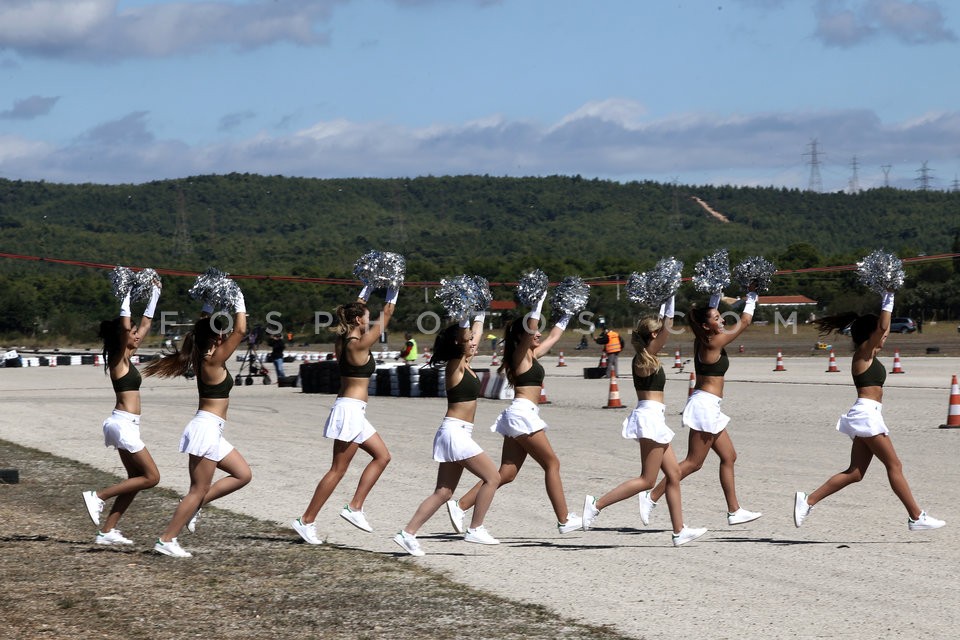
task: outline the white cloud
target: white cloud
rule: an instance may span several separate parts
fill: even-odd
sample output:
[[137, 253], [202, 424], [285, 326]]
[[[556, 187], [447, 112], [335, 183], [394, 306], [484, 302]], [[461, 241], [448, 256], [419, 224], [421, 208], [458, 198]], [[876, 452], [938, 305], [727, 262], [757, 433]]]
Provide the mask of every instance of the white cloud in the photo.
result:
[[329, 35], [317, 30], [317, 25], [328, 20], [333, 7], [348, 0], [258, 0], [242, 3], [221, 1], [163, 3], [118, 10], [117, 0], [4, 0], [0, 5], [0, 49], [9, 49], [26, 56], [113, 61], [126, 58], [155, 57], [195, 53], [221, 46], [247, 50], [284, 42], [305, 46], [325, 45]]
[[[955, 172], [955, 149], [960, 147], [960, 112], [936, 112], [899, 123], [884, 123], [870, 109], [721, 115], [706, 113], [687, 114], [661, 119], [640, 120], [637, 105], [614, 101], [618, 108], [608, 111], [591, 102], [553, 124], [511, 120], [498, 115], [459, 124], [411, 128], [384, 122], [322, 121], [289, 135], [258, 134], [243, 140], [191, 146], [176, 140], [159, 140], [151, 131], [147, 112], [135, 112], [98, 126], [60, 149], [15, 138], [17, 152], [0, 155], [0, 176], [54, 181], [111, 183], [140, 182], [202, 174], [238, 172], [311, 177], [401, 177], [425, 175], [483, 174], [524, 176], [562, 174], [622, 180], [645, 180], [770, 185], [804, 188], [809, 169], [803, 156], [812, 137], [819, 140], [827, 190], [845, 188], [850, 160], [856, 154], [864, 175], [868, 168], [892, 163], [911, 176], [924, 160], [945, 176]], [[629, 114], [627, 118], [610, 118], [610, 114]]]
[[845, 0], [819, 0], [815, 11], [817, 23], [815, 36], [829, 46], [850, 47], [872, 38], [887, 35], [909, 45], [931, 44], [956, 41], [956, 34], [946, 27], [943, 12], [937, 2], [917, 0], [868, 0], [857, 2]]

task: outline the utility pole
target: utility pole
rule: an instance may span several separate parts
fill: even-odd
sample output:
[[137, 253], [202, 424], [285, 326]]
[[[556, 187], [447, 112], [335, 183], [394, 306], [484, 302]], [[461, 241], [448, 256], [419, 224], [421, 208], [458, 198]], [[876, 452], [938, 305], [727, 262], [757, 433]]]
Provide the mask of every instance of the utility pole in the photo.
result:
[[802, 155], [809, 156], [810, 173], [807, 191], [812, 191], [818, 193], [822, 193], [822, 181], [820, 171], [820, 155], [818, 151], [818, 141], [814, 137], [809, 144], [810, 151]]
[[851, 162], [852, 175], [848, 185], [849, 194], [857, 194], [860, 190], [858, 176], [858, 160], [856, 155], [854, 155]]
[[921, 168], [916, 171], [920, 175], [915, 180], [919, 185], [919, 190], [923, 191], [927, 191], [930, 189], [931, 177], [931, 171], [928, 167], [928, 161], [923, 161]]

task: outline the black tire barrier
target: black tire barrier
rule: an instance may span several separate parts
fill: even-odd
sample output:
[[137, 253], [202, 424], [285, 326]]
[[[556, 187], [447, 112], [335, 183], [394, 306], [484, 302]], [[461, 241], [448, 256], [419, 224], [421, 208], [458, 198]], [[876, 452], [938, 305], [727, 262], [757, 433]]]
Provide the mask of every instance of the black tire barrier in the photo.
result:
[[0, 484], [19, 484], [19, 473], [18, 469], [0, 469]]
[[584, 379], [596, 379], [603, 378], [606, 372], [606, 368], [600, 367], [589, 367], [583, 369], [583, 375]]

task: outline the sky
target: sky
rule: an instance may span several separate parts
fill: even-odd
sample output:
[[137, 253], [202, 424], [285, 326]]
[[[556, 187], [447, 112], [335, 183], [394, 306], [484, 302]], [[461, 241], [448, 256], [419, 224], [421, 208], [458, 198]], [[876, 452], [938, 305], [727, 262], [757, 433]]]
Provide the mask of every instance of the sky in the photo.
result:
[[0, 0], [0, 178], [68, 183], [121, 184], [234, 172], [319, 178], [463, 175], [520, 176], [577, 175], [587, 178], [848, 191], [886, 186], [956, 190], [960, 181], [960, 3], [944, 0], [205, 0]]

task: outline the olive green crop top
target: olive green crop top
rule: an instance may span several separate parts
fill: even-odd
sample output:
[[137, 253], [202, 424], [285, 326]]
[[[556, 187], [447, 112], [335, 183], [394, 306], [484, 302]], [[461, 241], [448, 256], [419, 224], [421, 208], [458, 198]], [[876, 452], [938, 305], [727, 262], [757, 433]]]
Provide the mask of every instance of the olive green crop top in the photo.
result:
[[703, 363], [699, 360], [699, 349], [695, 346], [694, 362], [695, 368], [695, 373], [699, 376], [716, 376], [723, 377], [729, 368], [729, 359], [725, 350], [721, 348], [721, 354], [717, 361], [709, 364]]
[[[370, 352], [368, 359], [363, 365], [355, 366], [349, 362], [345, 347], [341, 352], [341, 356], [338, 362], [339, 374], [343, 377], [370, 378], [376, 369], [376, 362]], [[360, 338], [353, 337], [347, 339], [347, 341]]]
[[538, 387], [542, 386], [545, 375], [545, 372], [542, 366], [536, 358], [533, 358], [531, 367], [523, 373], [516, 376], [514, 382], [514, 387], [527, 387], [529, 386]]
[[648, 376], [638, 376], [634, 371], [633, 378], [634, 387], [636, 391], [664, 391], [666, 378], [664, 370], [661, 365], [656, 372]]
[[464, 371], [461, 381], [456, 385], [447, 391], [447, 399], [449, 404], [463, 402], [475, 401], [479, 397], [481, 389], [481, 382], [475, 373], [468, 369]]
[[226, 376], [221, 382], [214, 384], [209, 384], [203, 381], [202, 374], [198, 372], [196, 376], [198, 390], [200, 399], [222, 399], [229, 398], [230, 391], [234, 385], [234, 379], [224, 367]]
[[882, 387], [885, 381], [887, 374], [885, 368], [877, 358], [874, 358], [870, 366], [865, 371], [858, 375], [853, 375], [853, 381], [857, 389], [874, 386]]
[[139, 391], [142, 382], [142, 378], [138, 370], [132, 364], [128, 363], [128, 372], [119, 378], [111, 380], [114, 391], [117, 393], [133, 391]]

